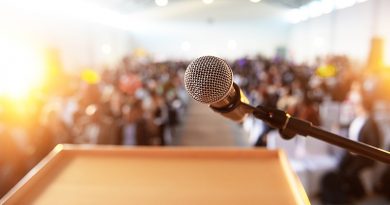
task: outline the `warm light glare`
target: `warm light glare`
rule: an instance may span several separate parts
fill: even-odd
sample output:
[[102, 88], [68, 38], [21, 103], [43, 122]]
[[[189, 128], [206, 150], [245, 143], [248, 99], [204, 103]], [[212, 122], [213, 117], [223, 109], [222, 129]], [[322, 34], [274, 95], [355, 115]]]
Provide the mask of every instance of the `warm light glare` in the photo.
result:
[[388, 40], [387, 42], [386, 40], [384, 51], [384, 63], [385, 67], [386, 67], [390, 68], [390, 40]]
[[5, 39], [0, 39], [0, 96], [5, 96], [15, 98], [19, 98], [26, 97], [29, 93], [33, 89], [38, 87], [40, 83], [42, 83], [44, 71], [44, 64], [43, 57], [39, 55], [39, 52], [33, 48], [23, 43], [15, 42]]

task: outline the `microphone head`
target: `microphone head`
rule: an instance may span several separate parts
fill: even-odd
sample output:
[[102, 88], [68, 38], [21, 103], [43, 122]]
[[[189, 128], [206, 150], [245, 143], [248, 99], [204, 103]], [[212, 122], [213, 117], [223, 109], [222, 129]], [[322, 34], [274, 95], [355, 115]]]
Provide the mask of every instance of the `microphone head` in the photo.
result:
[[191, 97], [198, 101], [202, 103], [211, 104], [219, 101], [223, 99], [227, 96], [229, 91], [233, 84], [233, 75], [232, 71], [225, 61], [217, 57], [211, 56], [204, 56], [196, 59], [190, 63], [185, 72], [184, 79], [185, 88]]

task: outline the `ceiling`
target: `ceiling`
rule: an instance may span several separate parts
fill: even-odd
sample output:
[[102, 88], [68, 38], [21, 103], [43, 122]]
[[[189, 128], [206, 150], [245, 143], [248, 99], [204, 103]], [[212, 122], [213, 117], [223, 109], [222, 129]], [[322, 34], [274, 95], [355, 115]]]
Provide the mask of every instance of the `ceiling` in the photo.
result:
[[83, 0], [120, 13], [126, 15], [132, 16], [132, 19], [141, 19], [145, 21], [159, 22], [164, 21], [185, 22], [214, 22], [249, 21], [272, 21], [279, 18], [280, 19], [288, 9], [297, 8], [314, 0], [263, 0], [258, 3], [253, 3], [248, 0], [216, 0], [211, 4], [206, 5], [200, 0], [168, 0], [169, 2], [168, 6], [162, 7], [158, 7], [154, 0]]
[[177, 1], [168, 6], [163, 8], [157, 7], [152, 7], [141, 12], [145, 18], [156, 20], [183, 21], [191, 22], [198, 21], [206, 21], [210, 22], [217, 21], [221, 22], [222, 21], [226, 22], [246, 20], [244, 21], [253, 20], [268, 20], [277, 17], [286, 10], [286, 8], [271, 5], [267, 3], [255, 4], [248, 1], [228, 0], [224, 0], [216, 1], [212, 4], [206, 5], [199, 0], [195, 1]]
[[[85, 1], [99, 4], [103, 7], [121, 12], [122, 13], [126, 14], [152, 8], [157, 7], [154, 0], [109, 0], [111, 1], [103, 0], [85, 0]], [[277, 7], [288, 8], [297, 8], [310, 2], [315, 0], [262, 0], [259, 4], [267, 4], [272, 5]], [[177, 4], [186, 3], [201, 3], [205, 6], [200, 0], [169, 0], [169, 4], [168, 6]], [[249, 0], [234, 0], [235, 4], [249, 4], [254, 5], [253, 3], [249, 2]], [[232, 2], [233, 0], [214, 0], [214, 4], [228, 2]]]

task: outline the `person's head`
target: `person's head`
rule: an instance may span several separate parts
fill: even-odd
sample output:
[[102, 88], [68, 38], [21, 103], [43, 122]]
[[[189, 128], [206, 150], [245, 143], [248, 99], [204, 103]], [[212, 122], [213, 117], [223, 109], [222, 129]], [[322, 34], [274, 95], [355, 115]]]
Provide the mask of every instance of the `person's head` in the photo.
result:
[[356, 102], [355, 100], [354, 105], [355, 111], [358, 116], [361, 115], [369, 115], [373, 114], [374, 110], [374, 105], [375, 99], [373, 99], [368, 96], [363, 93], [365, 92], [360, 91], [360, 97]]
[[374, 110], [374, 99], [370, 98], [363, 94], [362, 97], [361, 101], [361, 105], [362, 109], [364, 109], [368, 114], [372, 114]]

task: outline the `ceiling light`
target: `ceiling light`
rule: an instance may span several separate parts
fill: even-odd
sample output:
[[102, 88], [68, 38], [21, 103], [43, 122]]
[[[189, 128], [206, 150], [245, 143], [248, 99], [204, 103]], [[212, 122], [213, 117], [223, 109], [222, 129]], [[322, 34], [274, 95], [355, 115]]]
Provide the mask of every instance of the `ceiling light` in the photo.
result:
[[255, 3], [257, 3], [261, 1], [262, 0], [250, 0], [250, 2]]
[[356, 0], [340, 0], [336, 2], [335, 5], [336, 9], [342, 9], [347, 8], [353, 6], [356, 2]]
[[315, 2], [311, 2], [308, 6], [307, 12], [308, 11], [310, 12], [308, 13], [311, 18], [317, 17], [321, 15], [322, 15], [322, 8], [323, 8], [321, 3], [319, 2], [313, 1]]
[[294, 9], [290, 10], [290, 11], [286, 13], [286, 20], [291, 23], [295, 24], [300, 22], [303, 21], [302, 13], [304, 13], [299, 9]]
[[162, 7], [166, 6], [168, 4], [168, 0], [155, 0], [156, 5]]
[[334, 3], [335, 5], [334, 0], [324, 0], [320, 1], [322, 13], [324, 14], [328, 14], [332, 12], [333, 11], [335, 6], [334, 7]]
[[202, 1], [206, 4], [210, 4], [213, 3], [214, 0], [204, 0]]

